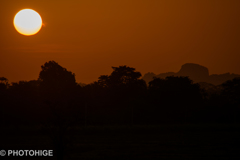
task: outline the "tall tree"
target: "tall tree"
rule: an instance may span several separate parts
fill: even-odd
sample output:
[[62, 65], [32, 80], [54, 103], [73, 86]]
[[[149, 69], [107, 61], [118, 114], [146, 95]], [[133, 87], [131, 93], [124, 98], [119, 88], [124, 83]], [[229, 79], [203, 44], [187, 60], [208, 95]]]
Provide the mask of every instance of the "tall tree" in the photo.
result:
[[67, 139], [68, 138], [67, 134], [67, 130], [77, 121], [79, 116], [77, 110], [78, 101], [76, 89], [77, 89], [77, 84], [75, 79], [75, 75], [71, 72], [64, 68], [54, 61], [49, 61], [44, 64], [41, 68], [40, 74], [38, 79], [40, 84], [40, 95], [43, 102], [43, 108], [45, 112], [44, 130], [48, 132], [52, 139], [57, 153], [57, 159], [62, 159], [66, 151]]
[[[112, 67], [113, 71], [110, 75], [104, 75], [100, 76], [98, 81], [97, 83], [101, 88], [102, 86], [101, 95], [105, 95], [100, 97], [101, 104], [103, 104], [107, 111], [108, 115], [117, 115], [111, 118], [113, 119], [116, 118], [116, 116], [119, 121], [122, 121], [118, 123], [129, 123], [133, 124], [134, 117], [136, 116], [137, 111], [138, 107], [142, 104], [143, 97], [142, 99], [144, 93], [146, 92], [147, 88], [146, 82], [144, 80], [140, 79], [141, 75], [141, 73], [136, 71], [135, 68], [130, 67], [126, 66], [121, 66], [117, 67]], [[97, 88], [96, 83], [95, 84], [95, 88]]]
[[53, 90], [58, 89], [56, 90], [62, 89], [60, 90], [66, 89], [70, 89], [76, 86], [75, 74], [70, 71], [66, 71], [68, 70], [65, 68], [64, 68], [54, 61], [50, 61], [41, 66], [41, 71], [38, 79], [40, 82], [41, 87], [48, 88], [48, 89]]

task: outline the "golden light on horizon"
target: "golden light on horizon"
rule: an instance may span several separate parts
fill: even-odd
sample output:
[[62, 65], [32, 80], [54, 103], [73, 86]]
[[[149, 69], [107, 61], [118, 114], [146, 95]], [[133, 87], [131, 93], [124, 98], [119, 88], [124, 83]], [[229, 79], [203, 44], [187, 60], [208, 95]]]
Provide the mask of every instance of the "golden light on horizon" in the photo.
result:
[[42, 26], [42, 19], [40, 15], [35, 11], [31, 9], [22, 9], [24, 10], [20, 10], [15, 16], [13, 22], [15, 29], [21, 34], [27, 36], [33, 35], [39, 32]]

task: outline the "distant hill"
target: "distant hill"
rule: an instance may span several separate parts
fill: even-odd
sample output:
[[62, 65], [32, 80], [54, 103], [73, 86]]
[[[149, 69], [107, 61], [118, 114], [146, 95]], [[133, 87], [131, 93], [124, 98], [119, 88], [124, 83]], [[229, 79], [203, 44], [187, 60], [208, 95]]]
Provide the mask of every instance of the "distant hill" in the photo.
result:
[[224, 73], [226, 74], [215, 74], [209, 75], [209, 72], [207, 67], [202, 66], [198, 64], [191, 63], [187, 63], [183, 65], [182, 65], [180, 70], [177, 72], [176, 73], [174, 72], [161, 73], [157, 75], [151, 72], [145, 74], [142, 79], [146, 81], [147, 83], [151, 81], [153, 78], [154, 77], [163, 78], [163, 79], [169, 76], [186, 76], [190, 78], [195, 83], [204, 82], [209, 83], [215, 85], [219, 85], [228, 80], [230, 80], [236, 77], [240, 77], [240, 75], [236, 74]]

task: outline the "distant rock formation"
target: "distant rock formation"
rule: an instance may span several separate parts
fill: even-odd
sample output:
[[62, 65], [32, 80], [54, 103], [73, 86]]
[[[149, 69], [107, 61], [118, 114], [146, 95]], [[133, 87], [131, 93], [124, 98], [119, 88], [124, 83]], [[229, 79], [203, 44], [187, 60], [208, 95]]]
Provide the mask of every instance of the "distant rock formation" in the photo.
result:
[[176, 76], [187, 76], [195, 82], [202, 82], [206, 81], [209, 76], [209, 73], [208, 68], [205, 67], [197, 64], [191, 63], [187, 63], [183, 65], [182, 66], [179, 72], [176, 73]]
[[195, 83], [204, 82], [209, 83], [215, 85], [219, 85], [223, 83], [228, 80], [230, 80], [236, 77], [240, 77], [240, 75], [236, 74], [224, 73], [226, 74], [218, 74], [220, 75], [215, 74], [209, 75], [209, 73], [208, 68], [205, 67], [198, 64], [191, 63], [187, 63], [183, 65], [182, 65], [180, 70], [177, 73], [173, 72], [162, 73], [157, 75], [153, 73], [149, 73], [151, 72], [145, 74], [142, 79], [146, 81], [147, 83], [151, 81], [153, 78], [154, 77], [163, 78], [163, 79], [169, 76], [186, 76], [190, 78]]

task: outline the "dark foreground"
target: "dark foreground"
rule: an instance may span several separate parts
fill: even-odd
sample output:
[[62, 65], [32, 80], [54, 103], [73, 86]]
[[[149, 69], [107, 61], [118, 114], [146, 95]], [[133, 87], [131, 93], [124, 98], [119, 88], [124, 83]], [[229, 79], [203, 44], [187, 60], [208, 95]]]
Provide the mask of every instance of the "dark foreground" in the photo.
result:
[[[154, 159], [192, 159], [196, 160], [209, 159], [240, 159], [240, 125], [204, 125], [173, 125], [151, 126], [111, 126], [83, 127], [71, 130], [66, 137], [69, 143], [66, 148], [66, 154], [64, 159], [69, 160], [75, 159], [84, 160], [96, 160], [100, 159], [109, 160], [120, 160], [145, 159], [149, 160]], [[47, 132], [36, 129], [31, 129], [28, 127], [21, 127], [17, 130], [16, 127], [9, 128], [9, 127], [1, 131], [0, 150], [5, 149], [3, 150], [11, 149], [15, 150], [20, 149], [27, 149], [31, 150], [36, 149], [55, 149], [52, 142]], [[56, 157], [20, 157], [6, 157], [0, 157], [0, 159], [56, 159]]]

